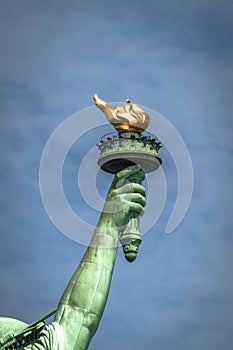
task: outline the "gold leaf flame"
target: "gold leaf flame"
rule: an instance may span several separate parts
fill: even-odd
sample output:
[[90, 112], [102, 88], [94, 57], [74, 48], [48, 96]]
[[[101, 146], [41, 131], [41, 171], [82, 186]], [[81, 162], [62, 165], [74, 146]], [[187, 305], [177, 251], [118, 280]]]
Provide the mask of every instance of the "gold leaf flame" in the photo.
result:
[[125, 105], [121, 106], [111, 107], [107, 102], [103, 101], [95, 94], [93, 98], [97, 107], [104, 113], [110, 123], [114, 126], [117, 131], [126, 130], [136, 130], [143, 131], [149, 126], [150, 122], [150, 118], [148, 114], [136, 105], [131, 103], [129, 99], [127, 99]]

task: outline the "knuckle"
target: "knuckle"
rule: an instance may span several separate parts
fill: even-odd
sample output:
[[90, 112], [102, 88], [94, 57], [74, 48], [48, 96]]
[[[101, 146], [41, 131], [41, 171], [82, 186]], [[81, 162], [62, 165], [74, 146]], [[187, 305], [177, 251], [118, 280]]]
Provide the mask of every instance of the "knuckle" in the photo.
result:
[[145, 190], [144, 186], [140, 185], [142, 184], [132, 183], [133, 189], [135, 192], [139, 192], [143, 194], [145, 194]]
[[125, 186], [126, 191], [129, 193], [133, 193], [134, 192], [134, 188], [132, 183], [127, 183]]
[[118, 193], [118, 190], [114, 189], [113, 191], [112, 189], [111, 196], [110, 195], [111, 199], [115, 199], [113, 198], [117, 197]]

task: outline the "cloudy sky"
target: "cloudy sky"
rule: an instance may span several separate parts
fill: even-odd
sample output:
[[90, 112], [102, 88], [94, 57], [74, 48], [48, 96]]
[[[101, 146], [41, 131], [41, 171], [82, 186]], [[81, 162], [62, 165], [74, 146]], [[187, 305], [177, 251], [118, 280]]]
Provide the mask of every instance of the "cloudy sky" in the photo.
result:
[[[177, 196], [177, 172], [172, 158], [165, 148], [161, 151], [168, 190], [165, 208], [158, 221], [144, 237], [138, 260], [128, 265], [119, 249], [109, 300], [98, 332], [89, 349], [103, 350], [155, 348], [162, 350], [231, 349], [233, 340], [233, 296], [232, 179], [232, 96], [233, 78], [232, 55], [232, 26], [233, 4], [226, 0], [168, 0], [123, 1], [7, 0], [0, 3], [1, 62], [0, 69], [1, 128], [0, 133], [1, 237], [1, 286], [0, 290], [1, 314], [31, 322], [55, 307], [70, 277], [85, 251], [85, 247], [70, 240], [57, 230], [48, 217], [42, 203], [39, 188], [39, 166], [42, 153], [48, 139], [57, 126], [74, 113], [93, 105], [92, 96], [96, 92], [107, 101], [123, 101], [128, 97], [134, 102], [157, 111], [173, 124], [183, 138], [190, 153], [194, 171], [194, 189], [191, 204], [183, 221], [171, 235], [165, 235], [165, 228]], [[80, 209], [82, 216], [96, 222], [96, 213], [83, 202], [77, 187], [76, 177], [81, 155], [97, 142], [95, 138], [87, 137], [70, 152], [64, 167], [64, 190], [75, 211]], [[98, 173], [97, 180], [100, 191], [105, 192], [110, 182], [108, 175]]]

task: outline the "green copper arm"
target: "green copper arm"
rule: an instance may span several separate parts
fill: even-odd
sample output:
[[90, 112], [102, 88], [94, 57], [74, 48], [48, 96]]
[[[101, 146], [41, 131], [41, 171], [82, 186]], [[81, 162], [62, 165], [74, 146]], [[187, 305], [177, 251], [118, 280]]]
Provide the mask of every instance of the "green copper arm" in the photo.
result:
[[66, 288], [58, 306], [55, 321], [62, 327], [64, 346], [65, 350], [86, 350], [97, 329], [105, 307], [108, 295], [115, 261], [120, 233], [125, 228], [131, 217], [142, 214], [145, 203], [145, 189], [139, 184], [129, 182], [130, 178], [139, 176], [141, 180], [142, 172], [138, 166], [132, 166], [116, 174], [107, 196], [107, 200], [91, 242], [82, 260]]

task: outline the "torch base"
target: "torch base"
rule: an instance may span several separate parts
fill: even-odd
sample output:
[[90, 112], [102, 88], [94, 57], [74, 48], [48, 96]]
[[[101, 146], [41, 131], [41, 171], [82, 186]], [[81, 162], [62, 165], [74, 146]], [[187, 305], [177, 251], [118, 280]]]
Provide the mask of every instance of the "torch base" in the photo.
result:
[[106, 172], [114, 174], [128, 167], [129, 166], [136, 165], [140, 165], [144, 173], [149, 173], [159, 168], [161, 161], [159, 157], [155, 157], [154, 155], [146, 154], [138, 154], [131, 151], [132, 152], [122, 152], [121, 154], [117, 153], [100, 157], [98, 161], [98, 165]]

